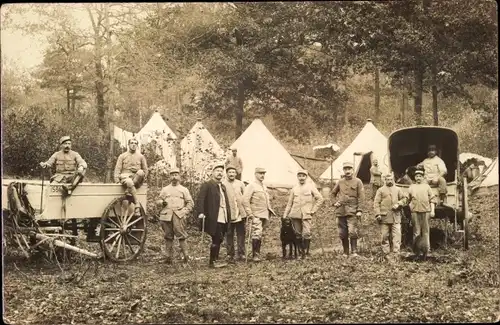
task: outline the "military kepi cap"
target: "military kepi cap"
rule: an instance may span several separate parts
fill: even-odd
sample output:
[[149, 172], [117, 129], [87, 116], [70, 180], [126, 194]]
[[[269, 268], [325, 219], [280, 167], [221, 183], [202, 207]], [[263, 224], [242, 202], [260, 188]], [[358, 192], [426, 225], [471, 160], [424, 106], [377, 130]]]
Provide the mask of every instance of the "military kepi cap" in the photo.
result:
[[352, 162], [347, 161], [343, 163], [343, 168], [353, 168], [354, 166]]
[[431, 150], [436, 150], [437, 149], [436, 145], [432, 144], [431, 143], [428, 147], [429, 152]]
[[180, 173], [180, 172], [179, 168], [175, 167], [170, 170], [170, 174], [176, 173]]
[[307, 177], [308, 175], [308, 171], [304, 169], [300, 169], [297, 171], [297, 175], [302, 174], [306, 175]]
[[235, 168], [233, 165], [229, 165], [226, 167], [226, 171], [232, 170], [230, 169], [236, 170], [236, 166]]
[[224, 169], [225, 167], [224, 163], [220, 162], [219, 163], [215, 163], [213, 166], [212, 170], [213, 170], [220, 167], [220, 168]]
[[260, 167], [256, 167], [255, 169], [255, 173], [266, 173], [266, 172], [265, 168]]
[[424, 171], [420, 169], [418, 169], [415, 171], [415, 175], [420, 174], [420, 175], [424, 175]]
[[60, 144], [62, 144], [67, 141], [71, 141], [71, 140], [70, 136], [64, 136], [60, 138]]

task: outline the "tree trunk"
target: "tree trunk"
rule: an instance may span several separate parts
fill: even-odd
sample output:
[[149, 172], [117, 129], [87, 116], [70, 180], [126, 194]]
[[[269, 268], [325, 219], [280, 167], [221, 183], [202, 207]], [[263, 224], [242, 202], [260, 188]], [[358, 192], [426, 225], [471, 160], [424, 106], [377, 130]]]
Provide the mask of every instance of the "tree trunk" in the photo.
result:
[[110, 140], [108, 157], [107, 161], [108, 167], [107, 169], [105, 183], [109, 183], [113, 182], [113, 167], [114, 147], [114, 125], [112, 121], [110, 121], [109, 124], [109, 132]]
[[235, 133], [235, 140], [239, 138], [239, 137], [242, 133], [243, 125], [244, 105], [245, 101], [245, 83], [242, 81], [240, 81], [238, 86], [237, 95], [237, 99], [235, 109], [236, 126]]
[[377, 122], [379, 121], [380, 111], [380, 74], [378, 66], [375, 70], [375, 76], [374, 74], [375, 82], [375, 121]]
[[71, 108], [70, 95], [70, 89], [68, 88], [66, 88], [67, 104], [67, 112], [70, 112]]
[[416, 124], [421, 126], [422, 122], [422, 114], [423, 92], [423, 80], [424, 70], [420, 63], [415, 72], [415, 96], [414, 109], [416, 116]]
[[76, 89], [73, 88], [73, 95], [71, 99], [71, 111], [74, 112], [75, 112], [76, 101], [77, 93]]
[[433, 125], [438, 126], [438, 98], [437, 77], [437, 72], [435, 66], [433, 66], [431, 71], [432, 77], [432, 87], [431, 85], [432, 91], [432, 101], [433, 121]]
[[408, 78], [406, 74], [403, 78], [403, 88], [402, 95], [401, 114], [401, 123], [404, 125], [406, 119], [405, 115], [408, 105]]

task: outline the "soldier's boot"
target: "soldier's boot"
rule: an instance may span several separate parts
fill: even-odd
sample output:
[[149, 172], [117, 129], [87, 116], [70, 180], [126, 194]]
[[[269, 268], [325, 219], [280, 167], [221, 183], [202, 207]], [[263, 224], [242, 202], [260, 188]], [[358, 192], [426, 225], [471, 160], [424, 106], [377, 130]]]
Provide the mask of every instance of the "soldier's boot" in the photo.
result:
[[72, 183], [67, 187], [67, 194], [70, 195], [72, 194], [72, 192], [76, 187], [82, 180], [83, 178], [83, 176], [77, 173], [73, 179]]
[[259, 239], [254, 239], [252, 240], [253, 252], [253, 259], [251, 259], [255, 262], [257, 262], [261, 261], [260, 256], [260, 248], [261, 240]]
[[185, 263], [193, 259], [188, 255], [188, 251], [187, 244], [185, 239], [181, 240], [179, 240], [179, 245], [181, 249], [181, 251], [183, 255], [183, 259]]
[[352, 257], [356, 257], [358, 256], [357, 251], [357, 238], [352, 238], [350, 239], [351, 249], [351, 255]]
[[220, 249], [220, 245], [211, 245], [211, 254], [210, 256], [209, 267], [214, 268], [219, 268], [227, 266], [227, 264], [226, 263], [222, 263], [217, 261], [217, 257], [219, 254]]
[[345, 256], [349, 256], [349, 239], [347, 238], [343, 238], [341, 239], [343, 250], [343, 255]]
[[173, 240], [171, 240], [167, 239], [166, 242], [165, 249], [166, 247], [166, 256], [165, 263], [168, 264], [172, 264], [173, 262]]
[[309, 253], [310, 247], [310, 245], [311, 239], [306, 239], [304, 240], [305, 244], [305, 254], [306, 256], [310, 256], [310, 251]]
[[299, 242], [300, 244], [299, 251], [302, 259], [305, 259], [306, 245], [306, 241], [305, 239], [301, 239]]
[[447, 207], [454, 208], [448, 204], [447, 201], [447, 194], [445, 193], [441, 193], [439, 194], [440, 200], [440, 205]]

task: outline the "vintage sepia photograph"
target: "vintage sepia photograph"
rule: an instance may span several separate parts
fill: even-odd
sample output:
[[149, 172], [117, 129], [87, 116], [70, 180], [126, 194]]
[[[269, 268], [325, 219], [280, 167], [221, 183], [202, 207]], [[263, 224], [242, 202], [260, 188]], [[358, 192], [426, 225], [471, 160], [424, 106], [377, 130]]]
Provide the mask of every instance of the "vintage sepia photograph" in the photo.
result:
[[113, 324], [298, 323], [500, 323], [499, 175], [498, 168], [498, 3], [492, 0], [397, 0], [391, 1], [344, 1], [97, 3], [11, 3], [1, 5], [2, 316], [5, 324]]

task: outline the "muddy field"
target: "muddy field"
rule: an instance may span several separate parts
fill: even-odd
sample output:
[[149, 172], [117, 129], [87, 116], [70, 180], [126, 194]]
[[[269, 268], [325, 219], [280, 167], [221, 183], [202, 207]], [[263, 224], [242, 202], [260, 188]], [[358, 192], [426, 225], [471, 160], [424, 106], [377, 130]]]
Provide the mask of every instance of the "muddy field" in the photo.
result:
[[[336, 236], [336, 228], [329, 201], [318, 213], [314, 225], [314, 237], [311, 244], [312, 256], [306, 260], [282, 261], [279, 237], [280, 220], [272, 219], [263, 242], [263, 250], [266, 260], [258, 264], [244, 262], [221, 269], [208, 269], [208, 238], [201, 244], [200, 233], [193, 228], [188, 243], [195, 260], [186, 266], [179, 261], [171, 267], [163, 263], [164, 250], [161, 231], [157, 223], [150, 223], [146, 249], [139, 259], [126, 265], [121, 265], [77, 259], [71, 264], [59, 266], [40, 261], [26, 261], [10, 253], [4, 258], [4, 322], [15, 324], [50, 324], [199, 323], [271, 323], [422, 322], [492, 322], [500, 319], [499, 228], [498, 195], [470, 198], [472, 211], [478, 216], [471, 226], [472, 237], [470, 250], [466, 252], [461, 249], [460, 234], [455, 234], [449, 229], [448, 246], [443, 243], [443, 230], [452, 226], [438, 221], [432, 221], [431, 239], [433, 248], [431, 257], [425, 262], [413, 262], [409, 258], [395, 264], [386, 263], [380, 256], [378, 228], [370, 211], [365, 213], [362, 229], [364, 236], [359, 245], [362, 251], [359, 259], [344, 259], [339, 255], [340, 243]], [[275, 192], [272, 202], [279, 214], [283, 213], [287, 194]], [[225, 249], [221, 249], [221, 256], [225, 256]], [[99, 251], [94, 243], [92, 249]]]

